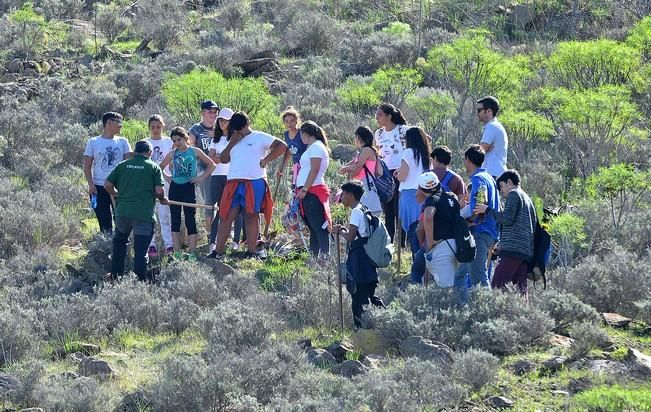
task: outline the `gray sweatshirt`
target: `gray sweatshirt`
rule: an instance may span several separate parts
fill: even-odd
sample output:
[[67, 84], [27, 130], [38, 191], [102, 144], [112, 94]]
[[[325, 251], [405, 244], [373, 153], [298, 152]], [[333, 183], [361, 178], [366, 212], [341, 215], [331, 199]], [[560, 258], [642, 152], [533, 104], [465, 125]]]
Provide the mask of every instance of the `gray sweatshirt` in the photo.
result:
[[503, 211], [497, 211], [490, 209], [488, 211], [495, 219], [499, 226], [501, 224], [501, 232], [499, 242], [499, 255], [515, 257], [528, 261], [533, 257], [534, 249], [534, 236], [537, 218], [535, 208], [530, 198], [523, 190], [518, 187], [509, 193]]

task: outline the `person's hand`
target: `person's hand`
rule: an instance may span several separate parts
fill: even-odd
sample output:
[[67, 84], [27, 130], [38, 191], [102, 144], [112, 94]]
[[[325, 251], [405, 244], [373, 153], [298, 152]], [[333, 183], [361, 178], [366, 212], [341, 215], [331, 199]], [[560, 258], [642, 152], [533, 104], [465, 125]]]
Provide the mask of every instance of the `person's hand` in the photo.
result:
[[97, 189], [95, 185], [93, 184], [89, 184], [88, 189], [89, 196], [90, 195], [96, 195], [97, 193]]
[[266, 160], [266, 158], [262, 158], [264, 159], [261, 159], [259, 164], [261, 168], [266, 168], [266, 167], [268, 163]]
[[171, 176], [167, 175], [164, 174], [163, 176], [165, 181], [169, 184], [170, 184], [172, 180]]
[[347, 230], [347, 228], [342, 225], [338, 224], [335, 224], [333, 227], [332, 232], [336, 234], [345, 233]]
[[340, 168], [339, 171], [340, 174], [344, 174], [349, 172], [349, 170], [347, 166], [344, 166]]
[[477, 204], [474, 209], [473, 212], [473, 213], [477, 214], [481, 214], [485, 213], [488, 208], [488, 205], [484, 204]]
[[306, 189], [302, 188], [301, 188], [297, 194], [297, 198], [300, 200], [302, 200], [306, 197], [307, 191]]
[[162, 205], [168, 205], [169, 203], [169, 199], [166, 197], [162, 197], [164, 198], [159, 199], [159, 203]]
[[215, 164], [221, 163], [221, 157], [220, 153], [215, 153], [213, 157], [213, 160]]
[[196, 176], [189, 181], [194, 184], [198, 184], [202, 182], [204, 179], [204, 174], [200, 175], [201, 176]]
[[284, 169], [282, 168], [281, 168], [277, 171], [276, 175], [277, 173], [277, 177], [282, 177], [284, 173]]

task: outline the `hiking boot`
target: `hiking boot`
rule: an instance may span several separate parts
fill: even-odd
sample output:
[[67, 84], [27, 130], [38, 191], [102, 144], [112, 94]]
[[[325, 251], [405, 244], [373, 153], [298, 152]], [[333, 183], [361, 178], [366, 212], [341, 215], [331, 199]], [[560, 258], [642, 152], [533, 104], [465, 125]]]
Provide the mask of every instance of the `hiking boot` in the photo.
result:
[[158, 252], [156, 246], [153, 246], [153, 245], [148, 248], [148, 256], [152, 258], [157, 257], [158, 257]]

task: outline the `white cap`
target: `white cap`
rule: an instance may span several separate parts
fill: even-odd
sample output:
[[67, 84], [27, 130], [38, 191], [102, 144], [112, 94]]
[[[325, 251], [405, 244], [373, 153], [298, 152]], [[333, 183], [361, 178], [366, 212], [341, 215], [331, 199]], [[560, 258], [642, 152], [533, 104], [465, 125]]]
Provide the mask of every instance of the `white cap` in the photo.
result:
[[219, 111], [218, 118], [229, 120], [231, 119], [234, 113], [230, 108], [224, 108]]
[[429, 171], [421, 174], [418, 180], [419, 188], [429, 191], [433, 190], [439, 183], [439, 179], [434, 172]]

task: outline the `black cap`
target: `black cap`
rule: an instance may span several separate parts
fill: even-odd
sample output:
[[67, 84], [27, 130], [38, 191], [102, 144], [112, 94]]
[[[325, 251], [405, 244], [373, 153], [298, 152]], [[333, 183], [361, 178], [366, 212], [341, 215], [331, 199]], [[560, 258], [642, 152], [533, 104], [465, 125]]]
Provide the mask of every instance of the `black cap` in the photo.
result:
[[135, 153], [142, 154], [147, 153], [152, 151], [152, 147], [150, 143], [148, 141], [144, 140], [139, 140], [141, 141], [136, 142], [134, 150]]
[[220, 108], [219, 107], [215, 102], [211, 100], [208, 100], [201, 103], [201, 110], [206, 110], [215, 109], [219, 111]]

